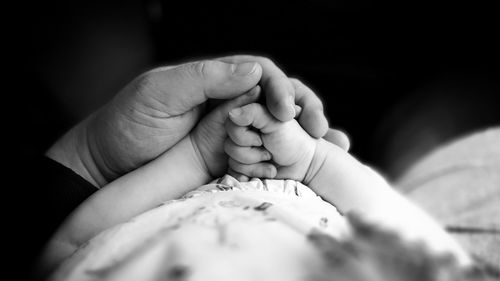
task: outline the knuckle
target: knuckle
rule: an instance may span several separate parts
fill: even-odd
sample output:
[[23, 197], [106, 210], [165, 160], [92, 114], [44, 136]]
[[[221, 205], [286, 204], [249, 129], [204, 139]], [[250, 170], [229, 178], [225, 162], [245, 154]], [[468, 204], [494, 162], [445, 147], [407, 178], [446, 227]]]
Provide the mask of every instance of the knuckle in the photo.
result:
[[157, 93], [155, 92], [159, 92], [159, 86], [155, 78], [155, 74], [154, 69], [150, 71], [146, 72], [136, 78], [135, 83], [134, 81], [133, 86], [136, 92], [140, 94], [145, 93], [152, 92]]
[[314, 105], [316, 109], [322, 112], [324, 111], [324, 105], [322, 101], [317, 97], [315, 96], [316, 97], [315, 100], [315, 105]]
[[299, 101], [299, 102], [303, 108], [307, 111], [323, 111], [324, 109], [324, 105], [322, 101], [315, 93], [304, 86], [295, 89], [298, 91], [302, 91], [303, 93], [302, 97]]
[[306, 105], [310, 111], [316, 111], [323, 112], [324, 110], [324, 106], [322, 102], [318, 99], [311, 99], [309, 105]]
[[262, 150], [260, 154], [261, 160], [262, 161], [267, 161], [272, 159], [272, 154], [265, 150]]
[[192, 64], [191, 67], [192, 70], [194, 75], [198, 77], [205, 78], [207, 75], [207, 61], [200, 61]]
[[190, 63], [190, 68], [194, 76], [199, 77], [202, 79], [209, 77], [214, 67], [215, 61], [209, 60], [201, 60], [203, 61], [198, 61], [191, 64]]
[[275, 65], [274, 61], [271, 59], [267, 57], [261, 56], [256, 56], [256, 58], [259, 62], [260, 63], [267, 65]]
[[239, 133], [237, 132], [236, 131], [233, 137], [233, 141], [237, 144], [243, 146], [247, 145], [246, 138]]
[[290, 78], [289, 79], [289, 80], [294, 88], [297, 90], [297, 89], [301, 89], [301, 88], [305, 87], [305, 86], [302, 81], [297, 78], [293, 77], [292, 77]]

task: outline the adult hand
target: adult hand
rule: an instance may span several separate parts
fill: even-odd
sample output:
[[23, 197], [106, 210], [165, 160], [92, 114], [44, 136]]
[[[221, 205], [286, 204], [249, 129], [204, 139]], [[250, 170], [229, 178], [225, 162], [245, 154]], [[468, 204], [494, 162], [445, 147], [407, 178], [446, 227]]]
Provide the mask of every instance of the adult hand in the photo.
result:
[[102, 186], [120, 176], [154, 159], [169, 149], [190, 132], [204, 112], [207, 99], [230, 99], [241, 95], [260, 83], [266, 98], [266, 103], [271, 113], [280, 120], [289, 120], [295, 115], [293, 100], [303, 108], [298, 122], [314, 137], [321, 137], [327, 132], [328, 124], [324, 116], [321, 101], [313, 92], [298, 81], [289, 79], [273, 62], [266, 58], [249, 56], [235, 56], [218, 59], [194, 62], [171, 67], [164, 67], [152, 70], [140, 76], [128, 85], [109, 103], [71, 130], [46, 153], [49, 157], [72, 169], [96, 186]]
[[295, 115], [294, 104], [298, 105], [303, 109], [298, 120], [301, 126], [313, 137], [318, 138], [322, 137], [328, 141], [340, 147], [346, 151], [350, 149], [350, 143], [349, 139], [345, 133], [339, 130], [328, 128], [328, 123], [325, 117], [324, 112], [323, 103], [313, 91], [299, 80], [294, 78], [288, 78], [282, 70], [271, 60], [265, 57], [245, 55], [236, 55], [218, 59], [230, 63], [258, 62], [263, 69], [262, 76], [260, 83], [266, 97], [266, 104], [268, 109], [275, 118], [282, 121], [290, 121]]

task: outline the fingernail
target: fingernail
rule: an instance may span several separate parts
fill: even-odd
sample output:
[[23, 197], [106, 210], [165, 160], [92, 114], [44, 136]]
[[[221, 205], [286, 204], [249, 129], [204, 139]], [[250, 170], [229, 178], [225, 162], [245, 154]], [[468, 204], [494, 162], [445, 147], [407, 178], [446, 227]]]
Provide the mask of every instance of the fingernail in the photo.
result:
[[261, 139], [259, 138], [261, 137], [257, 137], [256, 139], [255, 137], [254, 146], [262, 146], [262, 144], [263, 144]]
[[243, 111], [242, 110], [241, 108], [236, 108], [232, 109], [229, 113], [229, 115], [232, 117], [237, 117], [241, 115]]
[[271, 179], [276, 177], [277, 173], [277, 171], [274, 165], [270, 165], [272, 166], [269, 166], [267, 172], [268, 178], [270, 178]]
[[272, 159], [272, 156], [270, 152], [266, 151], [264, 151], [264, 161], [267, 161]]
[[237, 76], [244, 76], [252, 74], [257, 68], [257, 63], [253, 62], [246, 62], [248, 63], [243, 63], [235, 65], [233, 65], [233, 74]]

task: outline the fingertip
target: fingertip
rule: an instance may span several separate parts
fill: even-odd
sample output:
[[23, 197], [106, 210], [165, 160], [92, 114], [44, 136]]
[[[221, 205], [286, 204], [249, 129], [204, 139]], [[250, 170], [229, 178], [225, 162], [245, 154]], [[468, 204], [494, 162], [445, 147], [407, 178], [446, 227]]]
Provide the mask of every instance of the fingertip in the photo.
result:
[[253, 146], [257, 146], [258, 147], [263, 145], [262, 139], [261, 139], [260, 135], [257, 135], [257, 137], [253, 138]]
[[261, 91], [261, 87], [257, 85], [248, 91], [244, 94], [233, 99], [225, 102], [224, 106], [221, 110], [224, 116], [223, 116], [225, 121], [229, 116], [229, 119], [233, 121], [243, 114], [243, 110], [242, 107], [249, 104], [257, 102], [260, 96]]
[[238, 178], [237, 178], [239, 182], [248, 182], [250, 178], [248, 176], [241, 174], [239, 174]]
[[241, 107], [236, 107], [238, 108], [234, 108], [229, 111], [229, 116], [230, 120], [236, 124], [238, 123], [236, 123], [243, 113], [243, 111]]
[[252, 124], [253, 116], [252, 108], [255, 103], [251, 103], [232, 109], [229, 113], [229, 117], [230, 119], [235, 125], [240, 126], [248, 126]]
[[277, 168], [272, 164], [268, 164], [267, 171], [267, 177], [271, 179], [275, 178], [277, 175]]
[[267, 150], [263, 149], [262, 152], [262, 157], [261, 161], [268, 161], [272, 160], [272, 154]]
[[326, 135], [328, 128], [328, 122], [322, 110], [304, 110], [299, 118], [299, 122], [302, 127], [307, 131], [309, 135], [315, 138], [320, 138]]

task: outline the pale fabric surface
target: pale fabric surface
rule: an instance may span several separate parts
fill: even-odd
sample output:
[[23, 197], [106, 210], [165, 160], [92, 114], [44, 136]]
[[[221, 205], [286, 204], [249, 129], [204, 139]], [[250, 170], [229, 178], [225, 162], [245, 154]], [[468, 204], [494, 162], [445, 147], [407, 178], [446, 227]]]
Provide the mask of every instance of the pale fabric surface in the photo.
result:
[[347, 223], [332, 205], [324, 201], [307, 187], [296, 181], [270, 180], [253, 180], [247, 183], [240, 183], [229, 175], [218, 181], [201, 187], [178, 200], [169, 201], [160, 206], [137, 217], [130, 221], [107, 230], [97, 236], [68, 259], [53, 276], [51, 280], [181, 280], [188, 274], [190, 280], [314, 280], [313, 275], [323, 271], [322, 255], [306, 237], [312, 232], [323, 233], [339, 239], [348, 235]]
[[500, 270], [500, 127], [496, 127], [464, 137], [437, 149], [416, 163], [396, 184], [401, 190], [445, 225], [464, 247], [476, 256]]
[[[334, 207], [320, 199], [308, 188], [294, 181], [256, 180], [243, 184], [228, 176], [221, 180], [202, 187], [178, 200], [170, 201], [126, 223], [110, 229], [97, 236], [65, 262], [51, 280], [180, 280], [183, 275], [194, 267], [198, 270], [190, 272], [190, 280], [234, 280], [236, 271], [240, 280], [314, 280], [310, 274], [320, 271], [321, 258], [306, 237], [313, 229], [341, 239], [349, 230], [345, 222]], [[421, 160], [398, 181], [397, 186], [406, 194], [447, 226], [452, 234], [470, 251], [493, 266], [500, 265], [500, 176], [500, 129], [496, 128], [464, 138], [440, 148]]]

